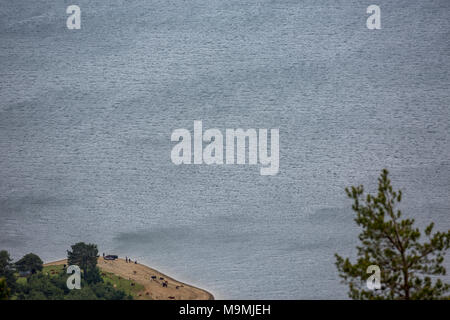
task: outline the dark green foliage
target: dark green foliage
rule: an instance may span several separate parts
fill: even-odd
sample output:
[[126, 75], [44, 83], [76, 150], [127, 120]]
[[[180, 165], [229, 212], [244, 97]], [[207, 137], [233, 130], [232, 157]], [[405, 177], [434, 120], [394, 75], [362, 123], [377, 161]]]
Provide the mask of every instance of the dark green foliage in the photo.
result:
[[124, 292], [125, 291], [115, 289], [111, 284], [106, 284], [102, 283], [96, 283], [91, 285], [92, 290], [97, 297], [107, 297], [109, 301], [110, 300], [131, 300], [132, 298]]
[[32, 253], [30, 253], [25, 255], [25, 256], [15, 263], [15, 265], [18, 271], [20, 271], [24, 272], [29, 271], [34, 274], [38, 271], [42, 271], [43, 267], [43, 262], [40, 258], [40, 257]]
[[[347, 194], [354, 202], [352, 208], [356, 213], [355, 222], [363, 228], [359, 238], [361, 245], [357, 247], [357, 261], [353, 265], [348, 258], [345, 259], [336, 254], [336, 264], [344, 283], [349, 284], [349, 296], [354, 299], [435, 299], [444, 298], [450, 287], [448, 283], [444, 283], [436, 276], [445, 275], [446, 270], [442, 265], [446, 251], [450, 245], [450, 231], [432, 233], [433, 223], [427, 226], [424, 231], [426, 239], [420, 242], [421, 234], [418, 228], [413, 227], [415, 219], [402, 219], [402, 213], [397, 207], [402, 198], [402, 191], [393, 191], [387, 170], [383, 170], [378, 182], [378, 192], [375, 196], [369, 194], [365, 196], [363, 186], [353, 187], [346, 189]], [[381, 282], [382, 288], [378, 290], [368, 290], [365, 281], [371, 275], [366, 273], [368, 265], [378, 265], [381, 270]]]
[[[133, 299], [122, 290], [115, 289], [112, 284], [104, 282], [100, 274], [100, 269], [96, 266], [98, 250], [96, 245], [90, 244], [79, 243], [71, 247], [73, 252], [69, 252], [69, 258], [72, 264], [79, 265], [83, 270], [84, 277], [81, 280], [81, 289], [76, 289], [70, 290], [67, 286], [67, 280], [69, 276], [64, 269], [51, 275], [43, 271], [42, 260], [36, 255], [31, 253], [26, 255], [14, 264], [12, 263], [8, 251], [0, 251], [0, 300], [6, 299], [33, 300], [115, 300]], [[32, 271], [31, 275], [18, 281], [15, 275], [15, 267], [20, 271]]]
[[120, 290], [115, 289], [112, 285], [102, 282], [94, 283], [90, 284], [83, 279], [81, 283], [81, 289], [77, 290], [78, 289], [68, 290], [66, 283], [68, 275], [62, 272], [54, 276], [51, 276], [40, 273], [35, 274], [27, 278], [26, 284], [19, 285], [17, 298], [23, 300], [118, 300], [129, 299], [125, 292]]
[[[77, 265], [83, 270], [83, 274], [84, 278], [89, 277], [89, 272], [95, 269], [97, 264], [98, 252], [97, 245], [93, 244], [85, 244], [83, 241], [71, 246], [72, 251], [67, 251], [68, 255], [68, 265]], [[93, 277], [95, 278], [95, 274]]]
[[83, 287], [79, 290], [72, 290], [68, 296], [67, 294], [66, 300], [94, 300], [105, 299], [103, 298], [98, 298], [91, 288], [87, 286]]
[[10, 295], [10, 290], [7, 286], [5, 278], [0, 278], [0, 300], [8, 300]]
[[66, 285], [65, 278], [62, 274], [57, 277], [52, 277], [45, 275], [41, 273], [37, 273], [27, 278], [26, 284], [19, 284], [18, 289], [18, 299], [35, 300], [44, 300], [48, 299], [51, 300], [64, 299], [64, 295], [69, 293], [69, 290]]
[[93, 269], [89, 269], [84, 277], [87, 283], [92, 284], [103, 282], [103, 280], [101, 276], [100, 271], [98, 267], [94, 267]]
[[6, 281], [6, 286], [13, 292], [15, 291], [16, 285], [16, 281], [14, 265], [11, 263], [12, 259], [10, 258], [9, 254], [6, 250], [2, 250], [1, 252], [0, 250], [0, 278], [4, 278]]

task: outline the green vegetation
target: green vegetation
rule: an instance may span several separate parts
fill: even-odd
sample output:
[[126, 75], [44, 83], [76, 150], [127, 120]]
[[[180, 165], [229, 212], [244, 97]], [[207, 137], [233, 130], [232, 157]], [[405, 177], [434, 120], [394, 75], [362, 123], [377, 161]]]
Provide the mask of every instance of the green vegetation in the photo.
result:
[[112, 273], [102, 273], [102, 277], [104, 282], [113, 285], [116, 289], [124, 291], [127, 295], [131, 295], [133, 297], [137, 297], [139, 293], [140, 292], [141, 292], [145, 289], [143, 285], [134, 282], [130, 280], [125, 279]]
[[28, 253], [30, 254], [27, 254], [21, 259], [15, 263], [16, 268], [18, 271], [25, 272], [30, 272], [34, 275], [37, 271], [41, 271], [43, 267], [43, 261], [36, 255], [32, 253]]
[[[130, 280], [125, 279], [112, 273], [106, 272], [101, 272], [100, 274], [101, 278], [105, 284], [112, 285], [114, 289], [122, 291], [128, 296], [137, 297], [139, 292], [144, 291], [144, 286], [140, 284], [134, 282]], [[45, 266], [42, 271], [42, 273], [50, 277], [57, 277], [61, 275], [66, 275], [66, 270], [63, 265], [53, 265], [49, 266]], [[23, 277], [17, 280], [26, 279]]]
[[3, 250], [1, 251], [0, 252], [0, 278], [4, 278], [6, 282], [6, 286], [13, 292], [14, 292], [16, 285], [16, 281], [14, 265], [11, 263], [12, 261], [8, 252], [4, 250]]
[[[355, 222], [363, 229], [359, 236], [361, 243], [357, 248], [357, 260], [354, 264], [336, 254], [336, 265], [343, 280], [349, 287], [349, 296], [354, 299], [436, 299], [447, 298], [446, 293], [450, 290], [450, 285], [441, 281], [437, 276], [446, 274], [446, 270], [442, 264], [446, 251], [450, 245], [450, 231], [432, 233], [433, 223], [427, 226], [424, 231], [426, 237], [425, 241], [420, 241], [421, 233], [418, 228], [413, 228], [414, 219], [401, 219], [402, 213], [397, 207], [402, 198], [402, 191], [393, 191], [387, 170], [383, 170], [378, 182], [378, 194], [364, 196], [364, 186], [352, 187], [346, 190], [347, 194], [354, 202], [352, 208], [356, 213]], [[367, 268], [371, 265], [377, 265], [381, 271], [381, 289], [371, 290], [366, 287], [366, 281], [371, 275], [367, 273]]]
[[7, 286], [5, 278], [0, 278], [0, 300], [8, 300], [10, 294], [10, 290]]
[[[41, 258], [34, 254], [28, 254], [13, 264], [7, 251], [0, 251], [0, 299], [40, 300], [119, 300], [132, 299], [138, 292], [143, 290], [143, 286], [121, 278], [109, 273], [101, 273], [97, 265], [97, 246], [92, 244], [78, 243], [72, 247], [72, 251], [68, 251], [68, 257], [73, 263], [78, 262], [82, 270], [81, 289], [76, 289], [70, 290], [67, 286], [67, 280], [69, 276], [66, 271], [66, 265], [56, 265], [43, 267]], [[25, 273], [27, 276], [20, 276], [19, 272]]]
[[78, 265], [83, 271], [83, 275], [86, 280], [91, 280], [88, 282], [96, 281], [100, 281], [98, 269], [96, 266], [97, 264], [98, 252], [97, 245], [93, 244], [85, 244], [83, 241], [71, 246], [72, 251], [67, 251], [68, 257], [68, 265]]
[[124, 291], [115, 289], [111, 284], [101, 282], [89, 283], [82, 278], [80, 290], [69, 290], [66, 285], [67, 277], [65, 270], [51, 275], [47, 275], [42, 272], [31, 275], [27, 279], [26, 285], [20, 286], [16, 294], [16, 299], [33, 300], [115, 300], [132, 299]]

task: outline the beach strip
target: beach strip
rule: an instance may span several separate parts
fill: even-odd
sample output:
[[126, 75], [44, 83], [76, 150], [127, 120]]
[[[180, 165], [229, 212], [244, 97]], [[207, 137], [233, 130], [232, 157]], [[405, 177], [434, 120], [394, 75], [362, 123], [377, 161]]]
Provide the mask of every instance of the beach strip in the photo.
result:
[[[214, 296], [205, 290], [187, 284], [174, 279], [156, 270], [142, 264], [131, 262], [126, 262], [125, 259], [107, 260], [100, 256], [97, 265], [101, 271], [111, 273], [128, 280], [134, 281], [144, 286], [144, 290], [135, 298], [145, 300], [214, 300]], [[56, 261], [47, 263], [43, 265], [45, 266], [68, 264], [66, 259]]]

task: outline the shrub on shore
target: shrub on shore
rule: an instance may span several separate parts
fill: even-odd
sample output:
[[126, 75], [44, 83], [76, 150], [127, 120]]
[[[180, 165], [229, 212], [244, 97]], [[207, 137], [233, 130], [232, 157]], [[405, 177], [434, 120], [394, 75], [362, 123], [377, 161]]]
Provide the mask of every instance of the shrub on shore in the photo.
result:
[[31, 253], [25, 255], [25, 256], [15, 263], [15, 266], [18, 271], [23, 272], [29, 272], [33, 274], [39, 271], [42, 271], [43, 267], [43, 262], [40, 258], [40, 257], [35, 254]]
[[[68, 251], [70, 259], [74, 262], [81, 262], [82, 274], [81, 285], [81, 289], [76, 289], [70, 290], [67, 286], [67, 281], [68, 275], [64, 266], [55, 266], [43, 267], [41, 259], [36, 255], [31, 253], [26, 255], [14, 264], [8, 252], [4, 250], [0, 252], [0, 299], [37, 300], [128, 300], [134, 298], [123, 290], [117, 288], [109, 281], [104, 281], [97, 266], [97, 246], [92, 244], [78, 243], [72, 247], [72, 251]], [[20, 276], [19, 272], [26, 276]]]

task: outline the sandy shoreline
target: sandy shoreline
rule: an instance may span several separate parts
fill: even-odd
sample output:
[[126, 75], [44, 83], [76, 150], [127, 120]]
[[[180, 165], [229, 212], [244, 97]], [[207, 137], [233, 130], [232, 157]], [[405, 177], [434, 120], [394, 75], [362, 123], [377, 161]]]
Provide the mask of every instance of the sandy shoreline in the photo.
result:
[[[205, 290], [187, 284], [174, 279], [156, 270], [142, 264], [128, 263], [123, 259], [118, 259], [113, 261], [104, 259], [100, 256], [97, 266], [103, 271], [112, 273], [123, 278], [135, 281], [143, 285], [144, 289], [140, 294], [138, 299], [167, 300], [213, 300], [214, 296]], [[45, 263], [44, 266], [67, 264], [67, 259]], [[162, 286], [165, 281], [168, 286]], [[152, 280], [152, 276], [157, 278]]]

